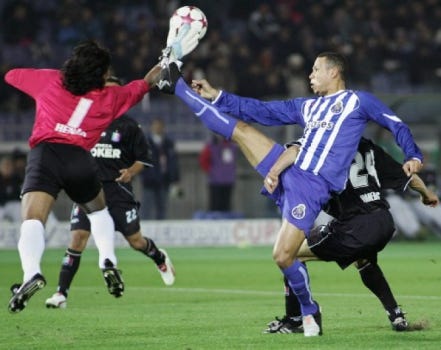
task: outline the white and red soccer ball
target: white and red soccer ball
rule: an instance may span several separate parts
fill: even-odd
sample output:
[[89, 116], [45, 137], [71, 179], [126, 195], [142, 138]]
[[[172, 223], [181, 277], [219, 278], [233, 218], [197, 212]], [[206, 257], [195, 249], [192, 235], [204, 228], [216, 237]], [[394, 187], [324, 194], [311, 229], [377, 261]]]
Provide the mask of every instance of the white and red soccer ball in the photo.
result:
[[194, 6], [184, 6], [177, 9], [173, 14], [170, 19], [170, 28], [172, 28], [178, 32], [181, 27], [186, 24], [189, 24], [192, 29], [198, 32], [199, 40], [203, 38], [206, 33], [208, 23], [205, 14], [198, 8]]

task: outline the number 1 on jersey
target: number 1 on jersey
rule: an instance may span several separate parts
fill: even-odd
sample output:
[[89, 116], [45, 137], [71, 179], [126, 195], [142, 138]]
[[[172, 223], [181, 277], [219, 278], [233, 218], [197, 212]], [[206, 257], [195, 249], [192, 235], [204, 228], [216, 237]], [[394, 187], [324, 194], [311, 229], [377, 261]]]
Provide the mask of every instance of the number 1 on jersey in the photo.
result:
[[75, 128], [79, 128], [79, 127], [83, 121], [91, 107], [92, 103], [93, 105], [93, 100], [81, 97], [75, 109], [72, 114], [67, 123], [68, 126]]

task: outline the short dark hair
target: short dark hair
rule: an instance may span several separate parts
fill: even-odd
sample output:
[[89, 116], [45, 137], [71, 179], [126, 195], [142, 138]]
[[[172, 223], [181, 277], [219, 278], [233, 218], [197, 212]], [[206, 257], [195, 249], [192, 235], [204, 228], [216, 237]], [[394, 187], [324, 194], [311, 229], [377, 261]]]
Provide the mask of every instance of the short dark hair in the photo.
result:
[[82, 95], [94, 89], [103, 88], [105, 83], [104, 75], [108, 70], [110, 66], [110, 54], [108, 50], [102, 47], [96, 42], [92, 40], [88, 40], [79, 44], [74, 48], [71, 56], [63, 65], [61, 70], [63, 75], [63, 86], [74, 95]]
[[324, 52], [320, 53], [317, 57], [322, 57], [326, 58], [328, 63], [332, 66], [333, 66], [337, 67], [340, 73], [342, 79], [345, 80], [345, 76], [347, 64], [344, 56], [338, 53], [330, 51], [326, 52]]

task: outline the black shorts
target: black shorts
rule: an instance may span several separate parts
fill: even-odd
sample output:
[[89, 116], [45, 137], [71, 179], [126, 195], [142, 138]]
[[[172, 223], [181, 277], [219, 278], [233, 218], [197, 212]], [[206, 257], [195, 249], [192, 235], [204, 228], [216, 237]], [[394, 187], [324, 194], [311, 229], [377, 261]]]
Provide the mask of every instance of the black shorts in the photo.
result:
[[51, 143], [44, 142], [39, 144], [30, 151], [27, 162], [25, 178], [22, 191], [22, 195], [28, 192], [39, 191], [45, 192], [57, 198], [59, 192], [63, 189], [72, 201], [80, 204], [89, 202], [96, 197], [101, 189], [101, 185], [97, 173], [98, 169], [95, 161], [89, 152], [78, 146], [65, 144]]
[[[139, 204], [135, 199], [132, 193], [125, 187], [115, 182], [103, 182], [103, 188], [106, 199], [106, 203], [108, 207], [110, 214], [114, 221], [115, 225], [115, 230], [121, 233], [125, 236], [130, 236], [140, 231]], [[90, 223], [85, 213], [76, 205], [74, 204], [71, 215], [71, 230], [85, 230], [90, 232]]]
[[320, 226], [312, 230], [307, 241], [309, 247], [314, 254], [322, 260], [327, 261], [335, 261], [343, 269], [359, 259], [368, 259], [372, 261], [376, 261], [377, 253], [382, 250], [392, 237], [395, 230], [394, 223], [390, 212], [386, 209], [378, 209], [370, 213], [356, 216], [350, 219], [341, 221], [334, 220], [325, 226]]

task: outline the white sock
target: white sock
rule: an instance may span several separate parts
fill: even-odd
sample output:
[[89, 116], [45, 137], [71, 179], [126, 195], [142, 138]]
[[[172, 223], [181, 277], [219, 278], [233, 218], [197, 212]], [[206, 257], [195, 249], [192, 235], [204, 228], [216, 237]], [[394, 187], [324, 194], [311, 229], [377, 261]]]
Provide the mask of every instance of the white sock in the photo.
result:
[[18, 248], [24, 275], [23, 276], [23, 282], [27, 282], [29, 280], [36, 274], [41, 272], [40, 262], [44, 251], [45, 245], [44, 233], [45, 233], [44, 227], [41, 221], [33, 219], [31, 220], [26, 220], [21, 224], [20, 233], [20, 237], [18, 243]]
[[105, 267], [104, 264], [105, 259], [109, 259], [113, 263], [116, 268], [117, 264], [117, 261], [115, 253], [114, 244], [115, 228], [113, 220], [108, 211], [107, 207], [103, 209], [92, 213], [87, 215], [90, 221], [91, 225], [91, 233], [93, 237], [99, 253], [99, 266], [102, 270]]

